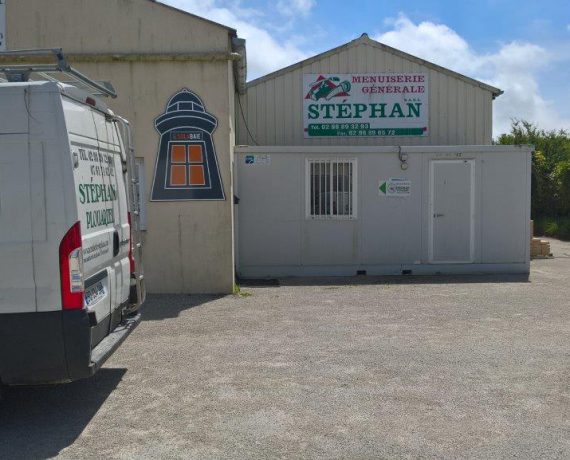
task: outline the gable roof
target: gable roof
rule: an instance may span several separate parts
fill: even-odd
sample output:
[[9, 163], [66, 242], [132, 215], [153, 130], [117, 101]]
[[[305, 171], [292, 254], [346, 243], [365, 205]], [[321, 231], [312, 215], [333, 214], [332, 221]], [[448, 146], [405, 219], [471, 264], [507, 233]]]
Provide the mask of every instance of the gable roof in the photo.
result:
[[365, 44], [385, 52], [387, 52], [428, 68], [458, 79], [492, 93], [493, 99], [504, 93], [502, 90], [482, 82], [446, 68], [407, 53], [374, 40], [370, 39], [368, 35], [364, 32], [359, 38], [325, 52], [296, 63], [248, 82], [247, 86], [251, 87], [263, 82], [280, 76], [304, 66], [308, 65], [327, 57], [360, 45]]
[[158, 5], [164, 8], [167, 8], [174, 11], [208, 23], [225, 29], [229, 32], [230, 36], [235, 37], [238, 35], [236, 29], [231, 28], [222, 24], [216, 22], [202, 17], [181, 9], [180, 9], [157, 0], [147, 0]]

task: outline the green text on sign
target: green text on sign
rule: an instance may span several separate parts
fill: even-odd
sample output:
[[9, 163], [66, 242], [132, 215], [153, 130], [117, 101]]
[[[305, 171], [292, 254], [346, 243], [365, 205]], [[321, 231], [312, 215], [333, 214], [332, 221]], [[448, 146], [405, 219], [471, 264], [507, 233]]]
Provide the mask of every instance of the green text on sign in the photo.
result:
[[382, 136], [416, 136], [424, 134], [424, 128], [370, 128], [368, 123], [355, 124], [309, 124], [308, 129], [308, 136], [347, 136], [351, 137]]

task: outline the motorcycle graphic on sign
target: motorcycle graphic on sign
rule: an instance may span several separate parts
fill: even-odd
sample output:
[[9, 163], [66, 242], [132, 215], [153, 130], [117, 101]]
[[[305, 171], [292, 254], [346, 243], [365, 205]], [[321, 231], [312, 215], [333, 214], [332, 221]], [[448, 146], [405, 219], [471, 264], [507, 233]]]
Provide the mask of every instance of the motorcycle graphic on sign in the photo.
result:
[[155, 128], [161, 134], [150, 201], [207, 200], [225, 200], [225, 197], [212, 135], [217, 126], [217, 119], [205, 110], [204, 104], [198, 95], [187, 89], [182, 89], [170, 98], [165, 112], [155, 119]]

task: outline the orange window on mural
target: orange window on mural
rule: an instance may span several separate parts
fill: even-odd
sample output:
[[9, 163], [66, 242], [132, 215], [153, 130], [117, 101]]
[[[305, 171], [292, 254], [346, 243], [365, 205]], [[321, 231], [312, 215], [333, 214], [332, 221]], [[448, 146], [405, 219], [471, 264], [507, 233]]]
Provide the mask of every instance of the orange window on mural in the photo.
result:
[[204, 159], [201, 145], [190, 145], [189, 150], [188, 157], [190, 165], [190, 185], [200, 186], [206, 184], [205, 177]]
[[192, 163], [203, 163], [202, 148], [202, 146], [198, 145], [190, 145], [189, 148], [189, 162]]
[[170, 182], [172, 186], [187, 186], [187, 167], [184, 165], [171, 165], [171, 178]]
[[205, 169], [203, 151], [201, 145], [188, 145], [172, 144], [170, 148], [170, 156], [171, 160], [170, 169], [170, 186], [180, 187], [183, 186], [202, 186], [206, 184], [205, 175]]
[[171, 146], [171, 159], [172, 163], [186, 163], [186, 146], [184, 145], [179, 145], [175, 144]]

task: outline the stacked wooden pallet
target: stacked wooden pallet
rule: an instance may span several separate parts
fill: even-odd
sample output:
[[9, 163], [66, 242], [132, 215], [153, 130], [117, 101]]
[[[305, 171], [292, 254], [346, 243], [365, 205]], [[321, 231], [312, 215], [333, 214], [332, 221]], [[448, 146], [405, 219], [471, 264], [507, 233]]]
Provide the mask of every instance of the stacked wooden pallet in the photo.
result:
[[537, 238], [532, 236], [534, 234], [534, 230], [533, 221], [531, 220], [531, 247], [530, 245], [531, 253], [531, 258], [549, 258], [553, 256], [551, 252], [550, 245], [548, 241]]

